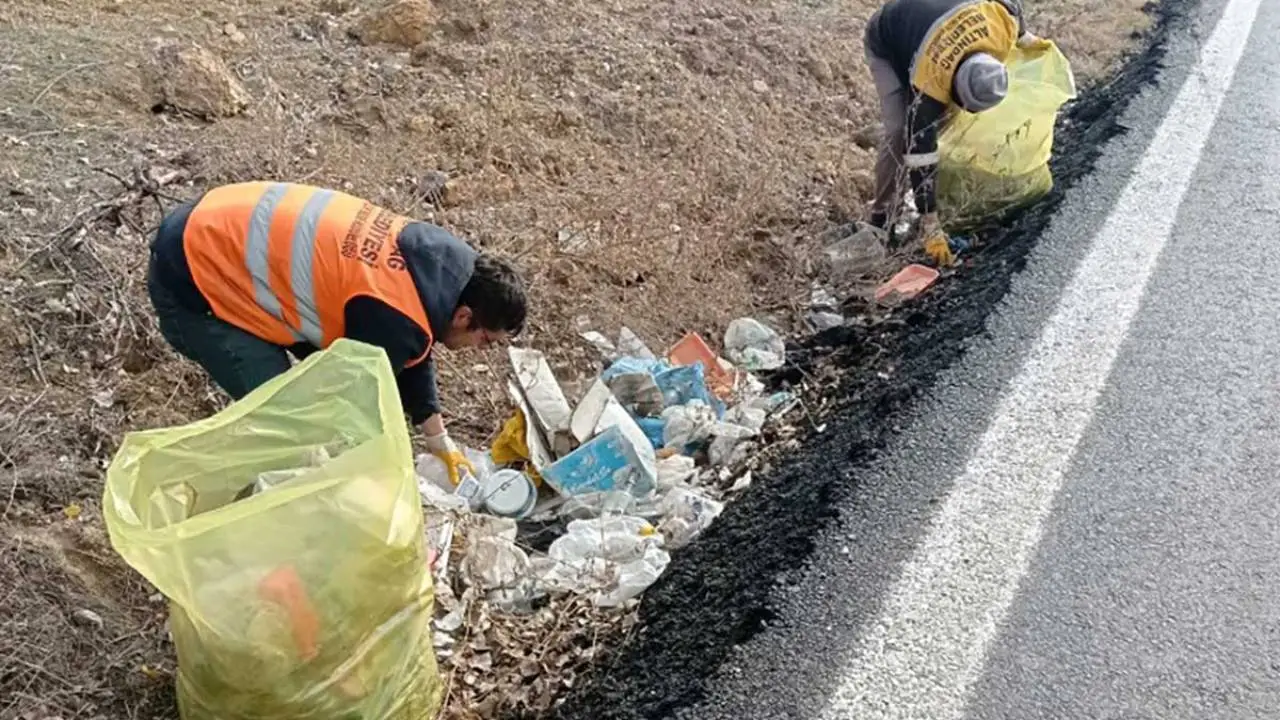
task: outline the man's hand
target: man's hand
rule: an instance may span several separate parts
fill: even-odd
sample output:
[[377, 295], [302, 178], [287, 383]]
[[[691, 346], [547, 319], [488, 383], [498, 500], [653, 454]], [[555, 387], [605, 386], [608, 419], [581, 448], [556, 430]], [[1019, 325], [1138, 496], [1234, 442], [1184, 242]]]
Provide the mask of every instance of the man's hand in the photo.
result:
[[461, 471], [464, 469], [474, 476], [475, 472], [474, 466], [453, 441], [445, 430], [437, 434], [425, 436], [425, 440], [428, 450], [443, 462], [448, 472], [450, 482], [456, 487], [461, 483]]
[[923, 240], [924, 249], [926, 253], [934, 263], [941, 267], [945, 267], [954, 264], [955, 258], [950, 246], [949, 238], [942, 229], [936, 212], [924, 215], [920, 222], [920, 235]]

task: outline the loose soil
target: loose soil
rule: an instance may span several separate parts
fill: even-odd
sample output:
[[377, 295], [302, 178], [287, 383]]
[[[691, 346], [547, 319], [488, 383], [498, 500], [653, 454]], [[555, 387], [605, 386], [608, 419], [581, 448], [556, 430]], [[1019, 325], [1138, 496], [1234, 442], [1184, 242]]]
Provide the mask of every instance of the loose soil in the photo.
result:
[[[172, 651], [163, 640], [164, 606], [107, 545], [98, 508], [104, 468], [127, 430], [185, 423], [220, 409], [226, 399], [157, 337], [142, 286], [147, 243], [164, 210], [214, 184], [274, 177], [342, 188], [414, 216], [435, 221], [524, 265], [536, 303], [526, 343], [549, 352], [562, 379], [590, 377], [599, 365], [576, 333], [586, 327], [612, 333], [624, 322], [659, 349], [691, 329], [716, 339], [731, 318], [748, 313], [799, 333], [824, 234], [863, 213], [871, 181], [875, 96], [862, 62], [862, 26], [877, 4], [868, 0], [676, 1], [400, 0], [194, 0], [8, 0], [0, 9], [0, 466], [0, 718], [173, 718]], [[747, 504], [729, 511], [713, 533], [682, 554], [645, 604], [646, 630], [586, 692], [570, 696], [562, 717], [654, 717], [694, 696], [706, 671], [769, 610], [753, 574], [796, 564], [833, 488], [811, 481], [802, 457], [757, 483]], [[797, 365], [778, 379], [814, 393], [845, 377], [840, 401], [850, 433], [839, 449], [853, 461], [874, 444], [883, 414], [911, 397], [955, 352], [1003, 290], [1056, 196], [989, 245], [927, 301], [865, 329], [825, 334], [796, 349]], [[1030, 7], [1030, 27], [1061, 42], [1082, 80], [1107, 77], [1149, 21], [1136, 0], [1044, 0]], [[456, 433], [484, 443], [507, 410], [498, 356], [445, 356], [442, 383]], [[1059, 182], [1083, 172], [1126, 81], [1086, 96], [1060, 140]], [[544, 711], [558, 692], [486, 703], [483, 715]], [[696, 580], [718, 636], [680, 610]], [[788, 543], [764, 542], [765, 521], [785, 524]], [[445, 717], [478, 717], [480, 710], [454, 702]], [[867, 281], [882, 279], [902, 258], [866, 270]], [[886, 363], [896, 368], [892, 382], [872, 382]]]

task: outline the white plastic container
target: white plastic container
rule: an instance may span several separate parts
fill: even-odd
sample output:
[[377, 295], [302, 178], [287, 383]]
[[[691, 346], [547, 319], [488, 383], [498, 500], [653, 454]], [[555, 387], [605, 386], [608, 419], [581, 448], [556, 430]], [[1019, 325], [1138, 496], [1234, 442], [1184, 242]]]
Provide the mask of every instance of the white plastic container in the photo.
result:
[[482, 496], [485, 508], [494, 515], [516, 519], [522, 519], [531, 513], [537, 502], [537, 489], [531, 480], [522, 472], [512, 469], [502, 469], [494, 472], [485, 479]]

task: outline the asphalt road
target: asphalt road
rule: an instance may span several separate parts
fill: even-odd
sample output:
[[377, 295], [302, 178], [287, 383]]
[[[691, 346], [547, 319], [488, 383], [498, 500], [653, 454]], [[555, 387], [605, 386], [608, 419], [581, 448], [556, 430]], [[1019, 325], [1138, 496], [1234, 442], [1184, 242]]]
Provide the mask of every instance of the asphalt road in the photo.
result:
[[1094, 175], [1073, 188], [1004, 303], [958, 365], [949, 370], [871, 469], [805, 573], [771, 579], [784, 610], [771, 628], [742, 645], [718, 675], [707, 700], [678, 714], [683, 718], [917, 718], [921, 719], [1280, 718], [1280, 163], [1280, 3], [1257, 0], [1207, 0], [1171, 35], [1166, 71], [1125, 114], [1128, 132], [1110, 143]]

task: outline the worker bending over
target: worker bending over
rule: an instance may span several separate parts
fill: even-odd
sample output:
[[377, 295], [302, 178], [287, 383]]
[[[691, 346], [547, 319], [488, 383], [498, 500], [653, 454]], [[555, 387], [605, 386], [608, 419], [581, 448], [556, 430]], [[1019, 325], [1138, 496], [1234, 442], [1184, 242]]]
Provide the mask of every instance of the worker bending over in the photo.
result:
[[344, 337], [383, 347], [396, 374], [402, 402], [414, 425], [422, 424], [429, 450], [443, 461], [456, 484], [462, 467], [475, 471], [447, 434], [440, 412], [432, 350], [438, 342], [451, 349], [485, 346], [519, 334], [526, 317], [525, 284], [508, 262], [476, 251], [441, 227], [414, 221], [344, 193], [299, 184], [252, 182], [215, 188], [166, 215], [152, 244], [148, 277], [149, 291], [162, 335], [181, 354], [201, 365], [221, 388], [236, 400], [291, 367], [288, 353], [301, 358]]
[[920, 232], [926, 253], [940, 266], [955, 261], [937, 215], [935, 182], [938, 159], [937, 132], [954, 106], [975, 114], [993, 108], [1003, 100], [1009, 87], [1005, 64], [1015, 44], [1026, 47], [1042, 41], [1024, 30], [1020, 0], [890, 0], [868, 20], [864, 39], [866, 57], [880, 98], [884, 134], [876, 167], [876, 191], [870, 223], [888, 231], [901, 208], [904, 174], [909, 180], [921, 219]]

